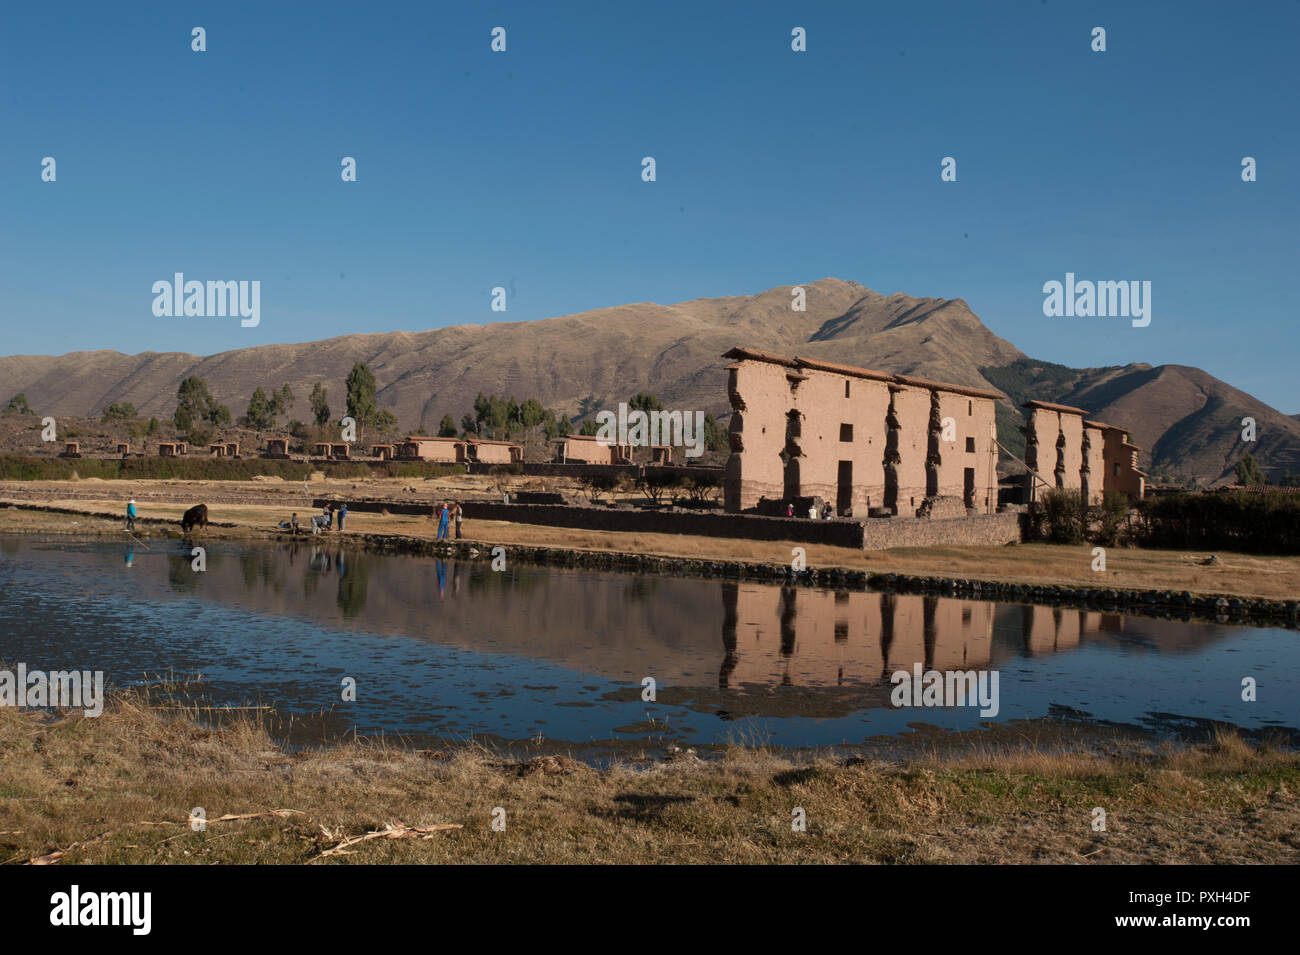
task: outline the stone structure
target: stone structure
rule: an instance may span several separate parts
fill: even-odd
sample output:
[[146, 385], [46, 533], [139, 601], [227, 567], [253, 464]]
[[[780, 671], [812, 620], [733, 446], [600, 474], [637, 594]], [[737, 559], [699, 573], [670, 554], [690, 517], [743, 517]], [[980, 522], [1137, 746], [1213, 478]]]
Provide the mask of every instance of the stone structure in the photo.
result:
[[123, 443], [119, 442], [116, 446], [118, 454], [124, 458], [129, 457], [129, 443]]
[[172, 442], [160, 442], [158, 446], [158, 453], [160, 457], [173, 457], [177, 456], [177, 444]]
[[227, 452], [227, 447], [225, 443], [213, 443], [208, 446], [210, 454], [215, 457], [225, 457]]
[[631, 463], [631, 447], [613, 445], [602, 443], [595, 435], [569, 435], [557, 440], [555, 462], [606, 465], [619, 465]]
[[837, 515], [864, 517], [874, 508], [893, 515], [942, 517], [968, 513], [993, 514], [997, 505], [995, 401], [1002, 396], [998, 392], [879, 372], [819, 360], [785, 357], [738, 347], [727, 352], [732, 413], [730, 431], [731, 451], [726, 470], [726, 509], [735, 513], [755, 508], [761, 500], [780, 501], [816, 497], [832, 503]]
[[1103, 484], [1104, 490], [1116, 490], [1134, 499], [1142, 499], [1145, 493], [1146, 480], [1149, 475], [1139, 468], [1139, 448], [1131, 442], [1129, 432], [1122, 428], [1098, 422], [1088, 422], [1094, 427], [1101, 429], [1104, 435], [1103, 454], [1105, 476]]
[[350, 445], [344, 442], [329, 443], [325, 442], [320, 442], [315, 445], [315, 456], [317, 457], [341, 459], [346, 460], [350, 459]]
[[371, 446], [371, 455], [382, 460], [391, 460], [394, 456], [395, 450], [395, 446], [391, 444], [376, 444]]
[[523, 446], [508, 441], [487, 439], [468, 439], [466, 443], [467, 456], [469, 461], [479, 463], [502, 464], [523, 463]]
[[281, 459], [289, 457], [289, 438], [276, 437], [274, 438], [268, 438], [266, 444], [266, 456], [272, 458], [277, 458]]
[[1039, 401], [1030, 401], [1021, 406], [1028, 411], [1025, 462], [1038, 480], [1030, 479], [1031, 501], [1047, 488], [1079, 491], [1089, 504], [1100, 504], [1105, 491], [1119, 491], [1134, 499], [1141, 499], [1145, 490], [1145, 473], [1137, 469], [1139, 448], [1129, 443], [1128, 434], [1124, 429], [1101, 422], [1087, 420], [1088, 411], [1076, 407]]
[[[510, 504], [469, 500], [463, 503], [465, 518], [609, 531], [662, 534], [678, 534], [739, 539], [822, 544], [862, 550], [880, 550], [898, 547], [963, 545], [996, 547], [1021, 541], [1023, 534], [1021, 514], [1012, 511], [952, 519], [840, 520], [832, 521], [720, 513], [716, 511], [693, 512], [588, 506]], [[412, 505], [415, 513], [427, 513], [427, 505]], [[401, 513], [399, 504], [387, 504], [390, 513]]]
[[433, 437], [421, 435], [412, 435], [407, 437], [406, 441], [396, 448], [397, 458], [409, 460], [422, 460], [452, 463], [463, 463], [468, 460], [466, 442], [455, 437]]

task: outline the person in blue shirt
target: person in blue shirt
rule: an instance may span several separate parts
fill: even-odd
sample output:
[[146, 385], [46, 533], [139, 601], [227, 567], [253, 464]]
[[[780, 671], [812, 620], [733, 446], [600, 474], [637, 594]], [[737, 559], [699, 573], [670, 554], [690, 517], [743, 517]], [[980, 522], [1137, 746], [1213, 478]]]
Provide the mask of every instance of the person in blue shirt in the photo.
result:
[[347, 517], [347, 505], [344, 501], [338, 513], [338, 529], [341, 533], [344, 531]]
[[128, 531], [134, 531], [135, 527], [135, 522], [137, 514], [135, 501], [132, 499], [127, 503], [126, 516], [126, 527]]
[[437, 540], [443, 540], [447, 538], [450, 515], [447, 505], [444, 502], [440, 507], [439, 530], [438, 528]]

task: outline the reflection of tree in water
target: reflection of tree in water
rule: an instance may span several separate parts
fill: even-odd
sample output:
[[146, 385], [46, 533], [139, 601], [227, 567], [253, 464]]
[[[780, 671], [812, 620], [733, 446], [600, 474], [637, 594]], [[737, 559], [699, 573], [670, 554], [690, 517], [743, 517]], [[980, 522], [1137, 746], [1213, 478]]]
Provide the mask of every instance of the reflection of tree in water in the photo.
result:
[[625, 586], [625, 595], [630, 601], [643, 602], [647, 601], [658, 589], [660, 581], [658, 579], [646, 576], [637, 576], [628, 581]]
[[16, 538], [11, 538], [7, 537], [0, 540], [0, 550], [7, 555], [12, 556], [17, 555], [20, 545], [20, 540]]
[[505, 571], [491, 571], [491, 563], [478, 561], [467, 563], [463, 568], [458, 561], [447, 561], [449, 574], [453, 579], [458, 573], [468, 590], [478, 593], [486, 593], [508, 589], [523, 593], [527, 593], [542, 585], [549, 575], [546, 571], [525, 567], [513, 567], [508, 564]]
[[365, 607], [371, 560], [369, 556], [359, 552], [345, 557], [341, 551], [336, 558], [336, 569], [339, 575], [337, 591], [337, 602], [344, 616], [350, 618], [359, 615]]
[[167, 554], [168, 580], [172, 590], [180, 592], [194, 592], [199, 574], [192, 569], [192, 557], [187, 554]]
[[281, 592], [285, 586], [277, 558], [277, 551], [266, 549], [265, 550], [247, 551], [241, 553], [239, 558], [242, 578], [246, 589], [251, 590], [260, 582], [276, 593]]

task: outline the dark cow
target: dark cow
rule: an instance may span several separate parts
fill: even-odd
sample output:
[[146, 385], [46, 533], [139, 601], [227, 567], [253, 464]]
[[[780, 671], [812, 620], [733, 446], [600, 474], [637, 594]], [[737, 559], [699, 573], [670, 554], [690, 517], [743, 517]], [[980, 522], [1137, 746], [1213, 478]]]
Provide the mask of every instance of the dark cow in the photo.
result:
[[200, 504], [192, 507], [186, 511], [181, 521], [182, 532], [188, 534], [193, 527], [206, 527], [209, 522], [208, 515], [208, 510], [205, 504]]

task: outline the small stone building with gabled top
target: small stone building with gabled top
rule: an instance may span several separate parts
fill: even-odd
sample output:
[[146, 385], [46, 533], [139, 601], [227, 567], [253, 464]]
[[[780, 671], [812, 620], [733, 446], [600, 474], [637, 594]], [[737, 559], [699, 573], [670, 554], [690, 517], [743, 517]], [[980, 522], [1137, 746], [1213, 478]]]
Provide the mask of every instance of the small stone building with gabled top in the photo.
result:
[[994, 513], [997, 506], [997, 453], [995, 404], [1000, 392], [886, 373], [815, 359], [793, 358], [737, 347], [726, 353], [732, 414], [730, 428], [731, 453], [725, 471], [725, 509], [735, 513], [759, 507], [761, 502], [793, 502], [800, 498], [821, 498], [839, 516], [865, 517], [869, 514], [936, 517]]
[[504, 464], [523, 463], [523, 445], [504, 440], [473, 438], [466, 441], [467, 458], [470, 462], [493, 464]]
[[397, 459], [410, 460], [422, 460], [449, 463], [463, 463], [468, 461], [466, 440], [450, 437], [440, 437], [421, 435], [411, 435], [395, 449]]
[[607, 444], [595, 435], [570, 434], [556, 440], [554, 462], [564, 464], [619, 465], [632, 463], [631, 447], [626, 445]]

